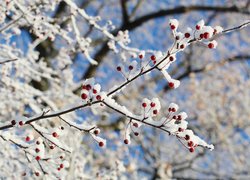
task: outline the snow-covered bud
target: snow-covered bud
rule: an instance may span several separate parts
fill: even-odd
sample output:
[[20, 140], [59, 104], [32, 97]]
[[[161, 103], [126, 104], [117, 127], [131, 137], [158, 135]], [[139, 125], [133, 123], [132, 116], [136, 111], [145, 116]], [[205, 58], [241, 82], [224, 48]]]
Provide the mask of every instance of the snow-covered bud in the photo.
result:
[[179, 23], [177, 19], [170, 19], [170, 23], [169, 23], [171, 30], [177, 30], [177, 29], [179, 25]]
[[175, 89], [179, 87], [180, 83], [180, 81], [179, 80], [171, 79], [171, 80], [168, 84], [170, 88]]
[[217, 41], [214, 40], [208, 43], [208, 48], [213, 49], [217, 47]]
[[216, 26], [215, 25], [213, 34], [218, 34], [222, 32], [223, 30], [224, 29], [220, 26]]
[[205, 23], [204, 24], [204, 20], [200, 20], [196, 25], [196, 30], [201, 30], [203, 27]]
[[171, 103], [168, 108], [169, 112], [171, 111], [174, 112], [178, 111], [178, 107], [179, 108], [177, 104], [173, 103]]

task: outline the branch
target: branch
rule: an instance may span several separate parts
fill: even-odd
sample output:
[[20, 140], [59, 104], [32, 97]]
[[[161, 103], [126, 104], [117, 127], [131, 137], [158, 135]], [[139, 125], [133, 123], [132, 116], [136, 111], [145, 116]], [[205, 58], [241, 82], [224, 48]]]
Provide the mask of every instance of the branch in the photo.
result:
[[0, 62], [0, 65], [3, 64], [10, 62], [13, 62], [19, 60], [17, 59], [8, 59], [10, 60], [5, 60]]
[[[31, 118], [24, 123], [25, 124], [29, 124], [35, 121], [37, 121], [43, 119], [55, 117], [72, 112], [78, 109], [84, 108], [93, 104], [96, 104], [102, 102], [100, 101], [94, 101], [90, 103], [88, 103], [71, 108], [61, 111], [55, 112], [47, 115], [46, 116], [44, 112], [42, 115], [35, 117]], [[145, 74], [146, 74], [149, 72], [150, 72], [155, 69], [158, 69], [158, 66], [167, 59], [168, 59], [171, 54], [169, 52], [167, 55], [162, 58], [159, 62], [150, 68], [144, 71], [143, 69], [136, 75], [132, 78], [123, 83], [119, 86], [113, 90], [108, 93], [107, 92], [107, 96], [110, 96], [114, 94], [119, 91], [127, 85], [134, 81]], [[11, 124], [7, 125], [0, 127], [0, 130], [8, 129], [14, 127], [12, 126], [14, 125]], [[197, 41], [199, 39], [193, 39], [189, 41], [189, 43], [193, 43]], [[235, 28], [234, 29], [237, 29], [242, 28], [242, 26], [242, 25]], [[202, 69], [198, 69], [197, 72], [204, 70]], [[244, 27], [246, 27], [246, 25], [243, 26]], [[247, 25], [249, 25], [248, 23]], [[234, 28], [230, 28], [232, 29]], [[226, 29], [225, 31], [227, 31]]]

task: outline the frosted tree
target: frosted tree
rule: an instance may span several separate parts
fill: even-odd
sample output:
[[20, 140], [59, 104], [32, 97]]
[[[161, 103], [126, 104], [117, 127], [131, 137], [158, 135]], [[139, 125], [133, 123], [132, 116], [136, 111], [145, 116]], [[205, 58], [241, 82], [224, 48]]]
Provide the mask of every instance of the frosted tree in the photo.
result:
[[[207, 101], [216, 93], [224, 93], [220, 88], [220, 81], [212, 81], [218, 79], [223, 72], [223, 77], [228, 77], [227, 65], [224, 71], [220, 69], [200, 80], [193, 73], [207, 71], [221, 65], [221, 63], [203, 61], [196, 64], [198, 68], [194, 70], [190, 63], [186, 71], [182, 72], [183, 65], [178, 61], [189, 48], [199, 50], [200, 46], [209, 50], [208, 54], [214, 53], [216, 48], [220, 46], [220, 38], [230, 33], [248, 26], [250, 22], [247, 20], [225, 29], [218, 25], [211, 26], [202, 20], [193, 23], [183, 24], [174, 18], [168, 18], [169, 22], [164, 24], [163, 28], [168, 29], [164, 36], [171, 36], [173, 41], [162, 50], [154, 48], [140, 49], [133, 45], [133, 39], [128, 32], [155, 16], [164, 16], [170, 12], [175, 13], [185, 12], [185, 7], [177, 7], [166, 11], [161, 11], [150, 16], [135, 14], [143, 2], [132, 3], [134, 8], [129, 8], [127, 1], [120, 0], [123, 23], [121, 27], [116, 28], [112, 21], [97, 14], [106, 6], [106, 1], [81, 2], [68, 0], [60, 1], [45, 1], [5, 0], [1, 6], [0, 29], [1, 46], [0, 50], [1, 64], [1, 119], [0, 134], [2, 147], [0, 151], [2, 155], [0, 177], [5, 177], [18, 179], [23, 176], [28, 178], [39, 177], [51, 179], [58, 178], [65, 179], [70, 178], [91, 179], [95, 178], [106, 179], [137, 177], [144, 173], [153, 174], [154, 178], [172, 178], [174, 173], [173, 166], [180, 166], [188, 176], [190, 164], [209, 150], [214, 150], [214, 145], [208, 143], [194, 133], [197, 132], [204, 137], [208, 134], [207, 141], [212, 141], [217, 132], [222, 132], [214, 142], [218, 143], [238, 131], [230, 126], [230, 131], [212, 131], [211, 126], [215, 125], [219, 128], [225, 121], [205, 123], [207, 118], [212, 119], [216, 115], [223, 118], [230, 112], [232, 119], [237, 117], [241, 112], [246, 120], [248, 116], [246, 112], [249, 103], [246, 88], [238, 89], [229, 87], [227, 100], [239, 91], [244, 93], [241, 111], [237, 111], [238, 104], [233, 104], [219, 114], [213, 114], [226, 104], [221, 96], [216, 97], [214, 105], [210, 106]], [[187, 6], [191, 11], [202, 10], [229, 12], [238, 12], [244, 14], [249, 14], [244, 4], [227, 8], [204, 6]], [[181, 93], [180, 80], [186, 76], [191, 74], [190, 84], [184, 85], [183, 91], [194, 94], [187, 103], [177, 96]], [[165, 103], [164, 92], [159, 93], [152, 87], [163, 86], [158, 81], [159, 77], [167, 82], [163, 91], [170, 91], [178, 95], [168, 97]], [[182, 110], [182, 104], [188, 107], [193, 119], [200, 119], [200, 127], [188, 122], [188, 113], [178, 110], [177, 100]], [[235, 73], [235, 77], [227, 80], [231, 82], [239, 82], [250, 84], [240, 75], [241, 66], [237, 70], [231, 69], [230, 74]], [[94, 74], [109, 50], [113, 53], [105, 58], [113, 60], [106, 64], [100, 74]], [[167, 163], [161, 162], [161, 153], [173, 153], [173, 158]], [[249, 59], [249, 56], [236, 56], [224, 61], [225, 63], [239, 59]], [[96, 15], [87, 14], [87, 7], [92, 8], [99, 6]], [[160, 140], [159, 132], [163, 132], [164, 138], [171, 136], [169, 142]], [[178, 157], [190, 157], [189, 153], [198, 155], [183, 162]], [[208, 82], [214, 83], [214, 87], [207, 93]], [[177, 145], [179, 141], [183, 148], [178, 156]], [[224, 171], [212, 175], [217, 177], [226, 176]], [[141, 155], [146, 156], [142, 164], [138, 164]], [[242, 152], [242, 148], [238, 150], [231, 148], [230, 152]], [[86, 68], [85, 75], [79, 78], [79, 74]], [[241, 122], [246, 122], [240, 119], [236, 124], [245, 127]], [[219, 165], [217, 164], [210, 169], [215, 172]], [[206, 52], [201, 55], [196, 52], [199, 57], [207, 56]], [[179, 78], [173, 78], [172, 74], [179, 74]], [[237, 142], [242, 138], [236, 137], [232, 140]], [[240, 50], [247, 52], [247, 45]], [[198, 172], [202, 170], [195, 167], [191, 167]], [[85, 62], [79, 62], [79, 55]], [[212, 132], [204, 133], [204, 128]], [[190, 51], [188, 60], [193, 56]], [[85, 64], [91, 64], [88, 69]], [[141, 145], [139, 149], [134, 146]]]

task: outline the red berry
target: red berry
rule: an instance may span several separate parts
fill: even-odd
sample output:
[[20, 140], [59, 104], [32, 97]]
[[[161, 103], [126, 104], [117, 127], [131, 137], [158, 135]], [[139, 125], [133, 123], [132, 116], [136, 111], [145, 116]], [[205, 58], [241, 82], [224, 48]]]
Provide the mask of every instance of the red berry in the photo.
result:
[[174, 83], [173, 82], [169, 82], [168, 84], [170, 88], [174, 88]]
[[40, 175], [39, 172], [35, 172], [35, 175], [38, 176]]
[[159, 112], [157, 110], [153, 110], [153, 114], [157, 114]]
[[176, 36], [175, 39], [178, 40], [181, 38], [178, 36]]
[[134, 132], [135, 137], [136, 136], [139, 136], [139, 133], [138, 132]]
[[188, 136], [187, 134], [185, 137], [185, 140], [189, 140], [190, 138], [189, 134]]
[[200, 30], [200, 26], [198, 25], [196, 25], [196, 29], [199, 30]]
[[54, 137], [58, 137], [58, 134], [55, 132], [53, 132], [52, 135]]
[[184, 130], [185, 129], [179, 128], [178, 127], [178, 132], [183, 132]]
[[153, 61], [153, 64], [156, 64], [156, 61]]
[[85, 100], [85, 98], [86, 100], [88, 96], [86, 95], [88, 94], [82, 93], [81, 98]]
[[155, 107], [156, 104], [152, 102], [151, 102], [150, 106], [153, 107]]
[[23, 121], [19, 121], [19, 125], [22, 126], [23, 126]]
[[16, 125], [16, 121], [14, 120], [11, 121], [12, 126]]
[[145, 107], [148, 105], [146, 103], [142, 103], [142, 107], [146, 108]]
[[214, 35], [218, 32], [216, 31], [218, 30], [214, 29], [213, 34]]
[[60, 164], [60, 168], [63, 168], [65, 166], [62, 164]]
[[86, 85], [86, 90], [90, 91], [89, 90], [91, 89], [91, 85], [89, 84]]
[[99, 102], [101, 100], [101, 96], [99, 95], [97, 95], [96, 98]]
[[100, 141], [102, 142], [99, 142], [99, 146], [102, 147], [104, 146], [104, 142]]
[[193, 141], [189, 141], [188, 144], [189, 147], [192, 147], [194, 145]]
[[177, 119], [176, 114], [175, 116], [174, 114], [173, 119]]
[[57, 168], [58, 171], [62, 170], [60, 169], [62, 168]]
[[97, 92], [97, 90], [93, 89], [93, 94], [96, 94]]
[[182, 119], [181, 115], [178, 115], [177, 118], [177, 120], [182, 120]]
[[170, 113], [172, 109], [170, 108], [168, 108], [168, 110]]
[[129, 142], [128, 139], [125, 139], [124, 142], [126, 144], [130, 143]]
[[171, 55], [169, 58], [170, 61], [173, 61], [174, 59]]
[[38, 141], [36, 141], [36, 144], [39, 145], [41, 143]]
[[51, 144], [50, 149], [54, 149], [56, 147], [52, 145]]
[[41, 159], [40, 156], [36, 156], [35, 160], [36, 159], [38, 161]]
[[174, 108], [170, 109], [173, 111], [171, 112], [176, 112], [176, 109]]
[[190, 147], [189, 150], [192, 154], [194, 152], [194, 148], [192, 147]]
[[117, 66], [117, 71], [121, 71], [121, 67], [119, 66]]
[[179, 48], [184, 49], [185, 46], [183, 44], [179, 46], [181, 47]]
[[129, 70], [133, 70], [133, 66], [131, 64], [129, 67]]
[[63, 156], [60, 156], [60, 159], [63, 159]]
[[98, 129], [97, 131], [96, 129], [94, 132], [95, 135], [98, 135], [99, 133]]
[[190, 33], [185, 33], [185, 38], [189, 38], [190, 37]]
[[170, 27], [173, 31], [176, 27], [174, 25], [170, 25]]
[[82, 89], [86, 89], [86, 85], [84, 85], [83, 84]]
[[40, 152], [40, 150], [41, 149], [37, 148], [35, 150], [36, 153]]
[[141, 55], [140, 53], [139, 58], [142, 59], [143, 57], [142, 53]]
[[203, 36], [206, 40], [207, 39], [209, 38], [209, 33], [207, 32], [205, 32]]
[[152, 62], [153, 61], [157, 60], [156, 59], [156, 58], [153, 54], [151, 57]]
[[201, 40], [204, 36], [203, 34], [200, 34], [200, 35]]
[[26, 142], [30, 141], [30, 137], [28, 136], [25, 138]]
[[213, 43], [209, 43], [208, 46], [208, 48], [212, 49], [213, 47], [214, 49], [214, 44]]
[[138, 123], [133, 123], [133, 126], [137, 128], [138, 128]]

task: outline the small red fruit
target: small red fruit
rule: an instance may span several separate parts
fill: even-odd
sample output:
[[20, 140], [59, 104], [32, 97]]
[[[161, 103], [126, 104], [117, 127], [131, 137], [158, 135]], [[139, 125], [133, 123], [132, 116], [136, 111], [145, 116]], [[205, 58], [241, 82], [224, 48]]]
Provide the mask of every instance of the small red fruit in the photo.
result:
[[94, 132], [95, 135], [98, 135], [99, 133], [98, 129], [97, 131], [96, 129]]
[[36, 153], [40, 152], [40, 150], [41, 149], [37, 148], [35, 150]]
[[171, 112], [176, 112], [176, 109], [174, 108], [170, 109], [173, 111]]
[[97, 92], [97, 90], [93, 89], [93, 94], [96, 94]]
[[151, 57], [152, 62], [153, 61], [157, 60], [156, 59], [156, 58], [153, 54]]
[[139, 58], [142, 59], [143, 57], [142, 53], [141, 55], [140, 53]]
[[170, 27], [173, 31], [176, 27], [174, 25], [170, 25]]
[[28, 135], [25, 139], [26, 142], [29, 142], [30, 141], [30, 137]]
[[96, 98], [99, 102], [101, 100], [101, 96], [99, 95], [97, 95]]
[[137, 136], [140, 134], [138, 132], [134, 132], [134, 135]]
[[133, 126], [137, 128], [138, 128], [138, 123], [133, 123]]
[[159, 112], [157, 110], [153, 110], [153, 114], [157, 115], [156, 114]]
[[41, 174], [39, 172], [35, 172], [35, 175], [38, 176]]
[[86, 90], [88, 90], [88, 91], [92, 88], [90, 84], [87, 84], [86, 86]]
[[178, 132], [183, 132], [184, 130], [185, 129], [179, 128], [178, 127]]
[[185, 38], [189, 38], [190, 37], [190, 33], [185, 33]]
[[174, 83], [173, 82], [169, 82], [168, 84], [170, 88], [174, 88]]
[[193, 141], [189, 141], [188, 144], [189, 147], [192, 147], [194, 145]]
[[58, 137], [58, 134], [55, 132], [53, 132], [52, 135], [54, 137]]
[[180, 46], [181, 49], [184, 49], [185, 46], [182, 44]]
[[200, 30], [200, 26], [198, 25], [196, 25], [196, 29], [199, 30]]
[[207, 39], [209, 38], [209, 33], [207, 32], [206, 31], [203, 35], [204, 38]]
[[35, 160], [36, 159], [38, 161], [41, 159], [40, 156], [36, 156]]
[[124, 142], [126, 144], [130, 143], [129, 142], [128, 139], [125, 139]]
[[99, 142], [99, 146], [102, 147], [104, 146], [104, 142], [100, 141], [102, 142]]
[[146, 103], [142, 103], [142, 107], [146, 108], [145, 107], [148, 105]]
[[155, 107], [156, 104], [152, 102], [151, 102], [150, 106], [153, 107]]
[[174, 61], [174, 59], [171, 55], [169, 58], [170, 61]]
[[201, 40], [204, 36], [203, 34], [200, 34], [200, 35]]
[[190, 138], [189, 134], [188, 136], [187, 134], [185, 137], [185, 140], [189, 140]]
[[14, 120], [11, 121], [12, 126], [16, 125], [16, 121]]
[[131, 64], [129, 67], [129, 70], [133, 70], [133, 66]]
[[209, 43], [208, 46], [208, 48], [212, 49], [213, 47], [214, 49], [214, 44], [213, 43]]
[[81, 96], [82, 99], [87, 99], [88, 95], [87, 97], [87, 94], [83, 93]]
[[119, 66], [117, 66], [117, 71], [121, 71], [121, 67]]
[[36, 141], [36, 144], [39, 145], [40, 143], [40, 141]]
[[65, 167], [64, 166], [63, 164], [60, 164], [60, 167], [61, 169]]
[[23, 126], [23, 121], [19, 121], [19, 125], [22, 126]]
[[194, 148], [192, 147], [190, 147], [189, 150], [192, 154], [194, 152]]

